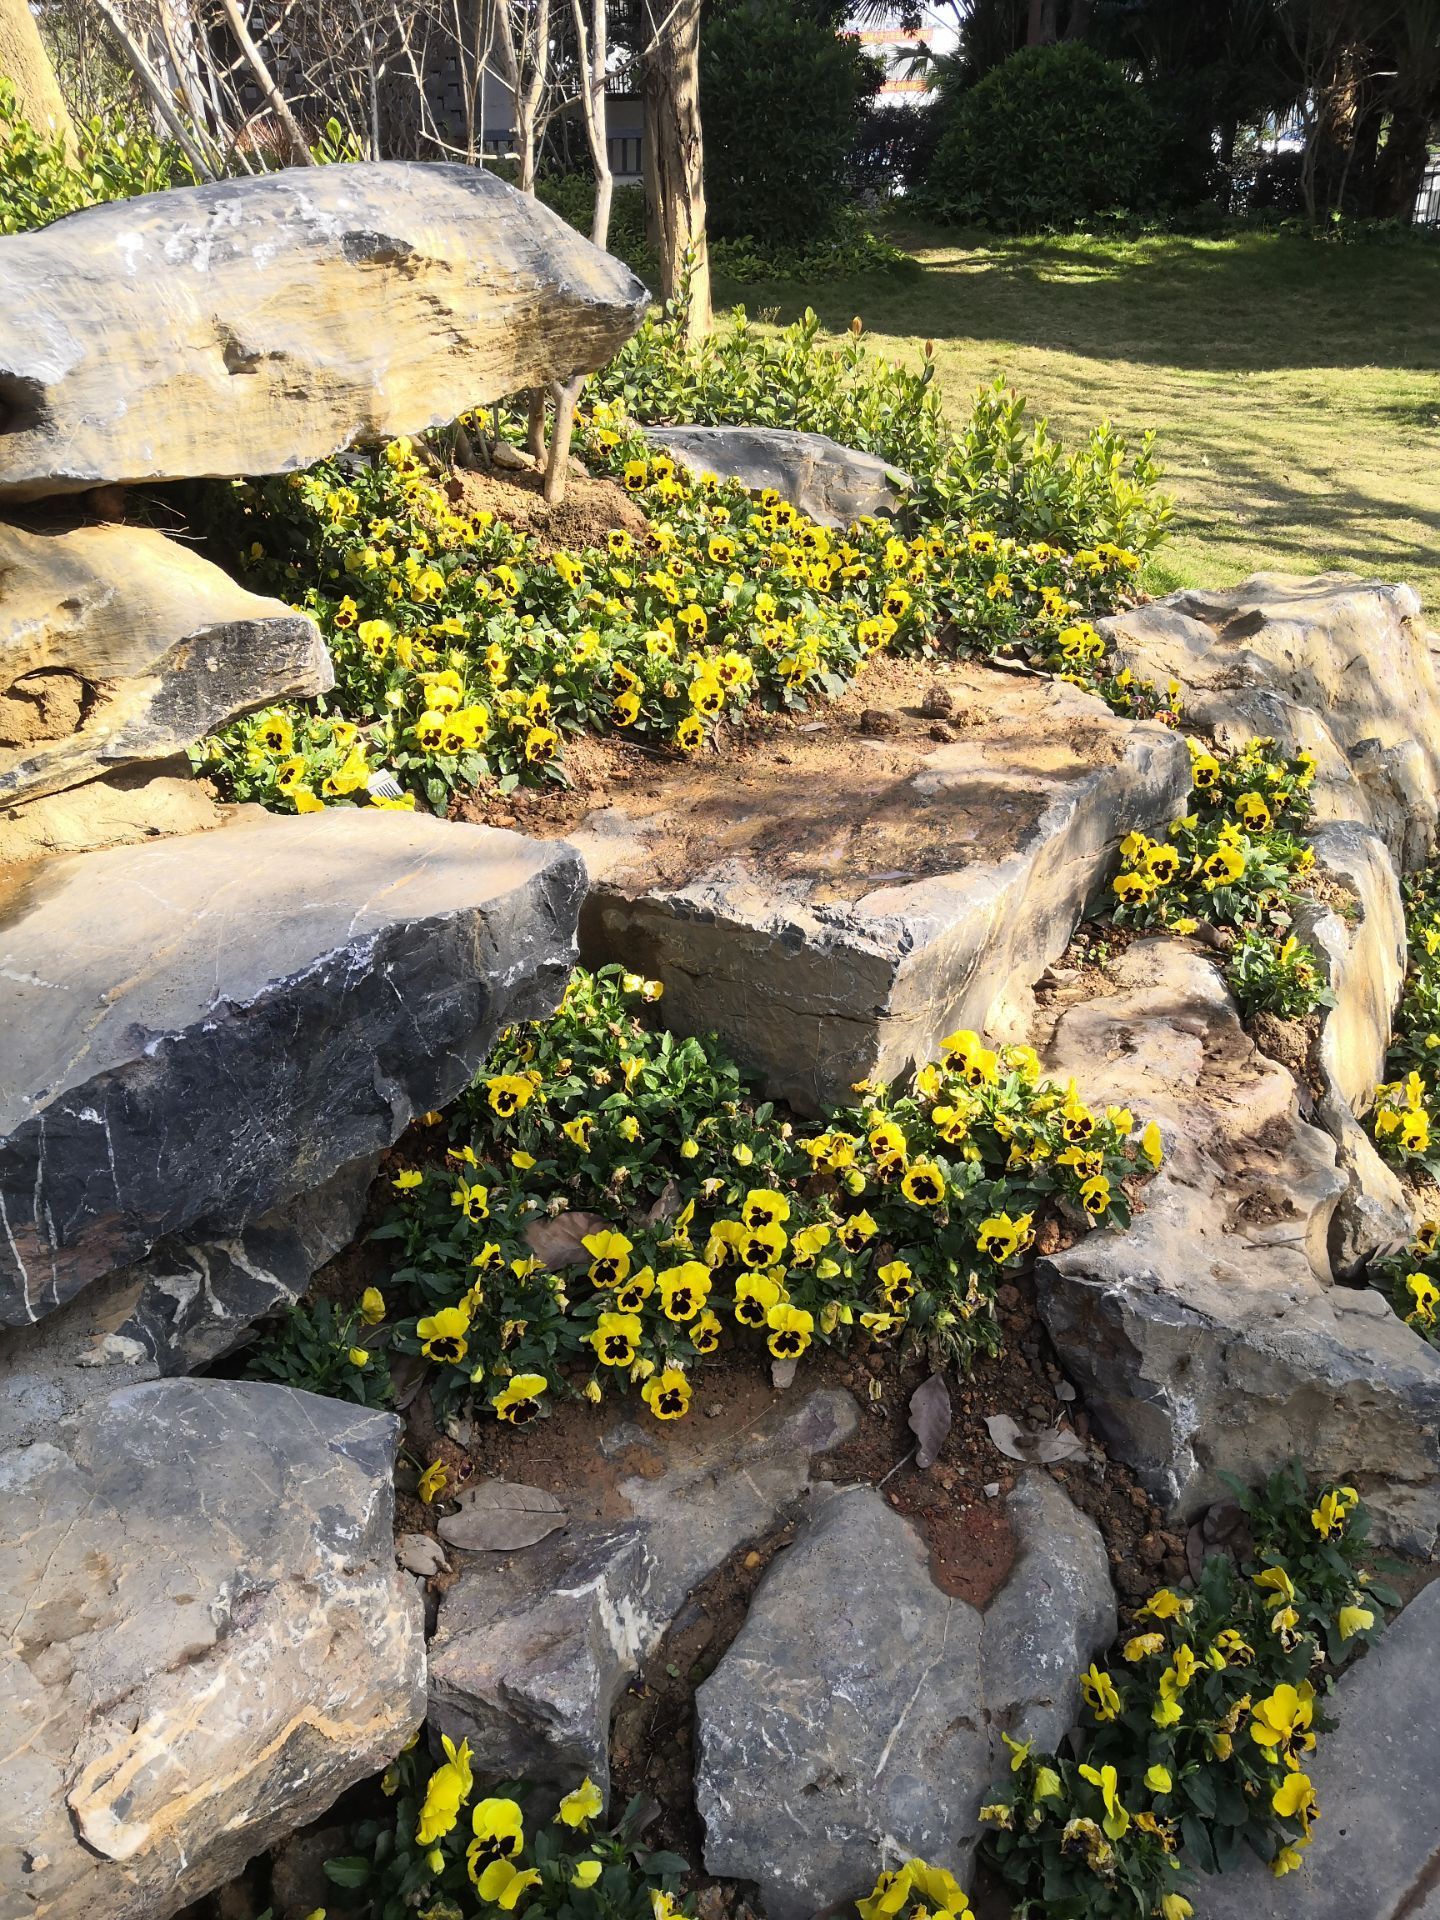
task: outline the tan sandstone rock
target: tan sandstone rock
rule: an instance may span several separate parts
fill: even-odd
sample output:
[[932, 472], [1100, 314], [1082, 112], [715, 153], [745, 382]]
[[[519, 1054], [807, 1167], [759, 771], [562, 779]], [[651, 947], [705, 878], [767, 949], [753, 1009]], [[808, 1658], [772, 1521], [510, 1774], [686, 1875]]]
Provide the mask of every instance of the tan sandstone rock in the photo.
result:
[[1037, 1303], [1056, 1347], [1110, 1450], [1178, 1514], [1186, 1516], [1225, 1494], [1224, 1471], [1249, 1481], [1300, 1454], [1313, 1477], [1344, 1477], [1372, 1494], [1399, 1489], [1415, 1526], [1433, 1534], [1440, 1507], [1440, 1355], [1400, 1321], [1376, 1292], [1333, 1285], [1328, 1248], [1333, 1214], [1346, 1186], [1330, 1137], [1298, 1116], [1296, 1083], [1287, 1069], [1257, 1053], [1213, 964], [1174, 940], [1146, 939], [1131, 947], [1113, 971], [1111, 992], [1066, 1005], [1041, 1053], [1051, 1077], [1075, 1076], [1092, 1102], [1125, 1105], [1162, 1128], [1166, 1157], [1128, 1231], [1101, 1231], [1036, 1265]]
[[55, 1427], [38, 1443], [0, 1456], [0, 1913], [75, 1920], [161, 1920], [240, 1871], [246, 1861], [389, 1761], [424, 1716], [424, 1638], [419, 1595], [394, 1566], [392, 1461], [397, 1424], [391, 1417], [278, 1386], [216, 1380], [171, 1380], [123, 1389]]
[[1357, 820], [1375, 827], [1405, 870], [1422, 866], [1434, 847], [1440, 806], [1440, 686], [1435, 667], [1435, 639], [1423, 622], [1421, 602], [1412, 589], [1333, 573], [1307, 579], [1261, 574], [1225, 591], [1186, 590], [1115, 615], [1101, 624], [1113, 641], [1119, 663], [1156, 682], [1178, 681], [1187, 718], [1231, 749], [1260, 734], [1275, 737], [1287, 753], [1306, 746], [1319, 757], [1315, 796], [1321, 820]]
[[333, 685], [332, 665], [315, 622], [275, 599], [254, 595], [194, 551], [150, 529], [114, 524], [41, 531], [0, 524], [0, 804], [24, 801], [72, 787], [110, 769], [168, 758], [229, 720], [280, 699], [315, 695]]
[[81, 853], [145, 840], [206, 831], [222, 825], [238, 809], [218, 803], [208, 785], [193, 778], [184, 759], [138, 767], [0, 810], [0, 870], [63, 854]]
[[218, 182], [94, 207], [41, 230], [0, 240], [0, 497], [23, 499], [121, 481], [292, 472], [353, 444], [425, 429], [527, 386], [601, 367], [636, 329], [649, 296], [637, 278], [546, 208], [486, 171], [451, 165], [380, 163], [318, 167]]

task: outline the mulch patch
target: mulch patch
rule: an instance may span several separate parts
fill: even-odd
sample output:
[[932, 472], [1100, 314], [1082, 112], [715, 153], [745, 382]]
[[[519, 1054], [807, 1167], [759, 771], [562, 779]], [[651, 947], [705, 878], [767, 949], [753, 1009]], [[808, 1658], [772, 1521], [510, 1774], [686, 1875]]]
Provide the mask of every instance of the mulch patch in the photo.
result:
[[639, 546], [648, 549], [653, 545], [650, 525], [643, 512], [618, 484], [607, 477], [590, 475], [572, 465], [563, 501], [553, 506], [543, 499], [543, 475], [537, 470], [519, 470], [455, 468], [443, 486], [452, 507], [459, 513], [489, 512], [532, 538], [536, 551], [545, 558], [557, 551], [603, 546], [611, 529], [629, 531]]

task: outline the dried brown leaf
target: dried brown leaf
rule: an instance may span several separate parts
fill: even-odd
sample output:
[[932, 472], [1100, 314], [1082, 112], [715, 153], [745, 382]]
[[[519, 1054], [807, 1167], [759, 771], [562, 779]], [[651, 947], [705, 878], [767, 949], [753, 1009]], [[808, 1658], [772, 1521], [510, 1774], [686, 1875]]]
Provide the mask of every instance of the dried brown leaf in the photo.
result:
[[909, 1425], [917, 1440], [916, 1463], [923, 1471], [933, 1467], [942, 1451], [952, 1423], [952, 1411], [949, 1393], [941, 1374], [937, 1372], [928, 1377], [912, 1394], [909, 1405]]
[[565, 1524], [566, 1511], [550, 1492], [521, 1484], [488, 1479], [464, 1488], [457, 1497], [457, 1511], [439, 1520], [439, 1534], [450, 1545], [471, 1552], [505, 1552], [531, 1546]]

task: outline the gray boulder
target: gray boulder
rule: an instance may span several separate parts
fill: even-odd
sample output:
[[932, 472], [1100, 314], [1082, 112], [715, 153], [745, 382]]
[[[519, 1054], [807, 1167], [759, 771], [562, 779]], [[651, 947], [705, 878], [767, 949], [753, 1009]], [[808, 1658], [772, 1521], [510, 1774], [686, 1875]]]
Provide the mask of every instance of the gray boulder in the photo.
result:
[[743, 426], [657, 426], [643, 430], [652, 446], [671, 455], [678, 463], [697, 475], [712, 474], [757, 493], [770, 489], [817, 523], [833, 528], [847, 527], [864, 516], [895, 516], [900, 509], [902, 492], [912, 484], [908, 475], [871, 454], [848, 448], [823, 434], [784, 429]]
[[1103, 620], [1119, 663], [1161, 684], [1175, 678], [1189, 719], [1232, 747], [1258, 735], [1272, 735], [1288, 753], [1303, 745], [1318, 754], [1317, 797], [1323, 819], [1353, 819], [1375, 826], [1405, 870], [1421, 867], [1434, 847], [1440, 806], [1440, 687], [1434, 663], [1434, 642], [1413, 589], [1332, 573], [1305, 580], [1262, 574], [1222, 591], [1182, 591]]
[[23, 499], [120, 482], [299, 471], [351, 445], [417, 432], [520, 389], [602, 367], [637, 328], [649, 296], [635, 276], [544, 206], [482, 168], [397, 162], [317, 167], [232, 179], [96, 206], [45, 228], [0, 240], [0, 278], [7, 289], [0, 330], [0, 497]]
[[[431, 1722], [436, 1731], [469, 1739], [477, 1770], [491, 1776], [523, 1776], [551, 1790], [568, 1791], [586, 1773], [609, 1795], [608, 1737], [612, 1714], [623, 1688], [666, 1633], [690, 1590], [747, 1540], [766, 1536], [809, 1490], [811, 1460], [851, 1436], [859, 1419], [855, 1403], [844, 1393], [818, 1391], [791, 1408], [776, 1406], [758, 1423], [716, 1446], [698, 1422], [666, 1444], [667, 1469], [651, 1480], [637, 1474], [620, 1482], [616, 1504], [628, 1516], [616, 1521], [577, 1521], [564, 1534], [510, 1556], [451, 1551], [460, 1576], [444, 1596], [430, 1655]], [[628, 1445], [645, 1440], [627, 1429], [615, 1438]]]
[[246, 810], [218, 831], [51, 861], [10, 900], [0, 950], [0, 1326], [35, 1322], [99, 1276], [137, 1261], [165, 1237], [183, 1233], [191, 1244], [224, 1238], [392, 1142], [414, 1116], [455, 1096], [503, 1023], [539, 1016], [554, 1006], [570, 963], [584, 870], [569, 847], [402, 813], [339, 809], [293, 819]]
[[667, 1019], [680, 1032], [718, 1031], [737, 1057], [763, 1074], [768, 1092], [808, 1112], [850, 1101], [852, 1084], [867, 1077], [898, 1078], [955, 1027], [986, 1027], [1063, 951], [1079, 919], [1112, 878], [1120, 842], [1132, 829], [1162, 834], [1189, 794], [1189, 759], [1181, 740], [1158, 724], [1117, 720], [1097, 699], [1061, 683], [960, 663], [936, 674], [964, 717], [960, 737], [935, 746], [927, 722], [898, 717], [893, 737], [836, 740], [834, 720], [760, 743], [740, 768], [692, 763], [655, 795], [635, 794], [591, 814], [571, 834], [593, 877], [582, 933], [586, 954], [642, 968], [665, 983]]
[[698, 1692], [696, 1803], [705, 1825], [705, 1867], [713, 1875], [757, 1881], [769, 1920], [798, 1920], [869, 1891], [879, 1871], [917, 1855], [967, 1876], [979, 1830], [978, 1812], [995, 1777], [1009, 1766], [1001, 1732], [1057, 1746], [1077, 1717], [1079, 1672], [1115, 1634], [1116, 1616], [1103, 1542], [1047, 1475], [1026, 1475], [1008, 1503], [1020, 1550], [1006, 1585], [984, 1614], [934, 1586], [923, 1540], [875, 1488], [838, 1490], [811, 1513], [794, 1545], [771, 1564], [731, 1650]]
[[238, 1873], [248, 1860], [395, 1756], [424, 1713], [424, 1643], [418, 1594], [394, 1569], [392, 1462], [398, 1423], [389, 1417], [277, 1386], [177, 1379], [121, 1390], [32, 1446], [0, 1456], [0, 1488], [9, 1544], [0, 1571], [7, 1679], [0, 1710], [0, 1912], [65, 1920], [161, 1920]]
[[1440, 1913], [1435, 1848], [1440, 1826], [1440, 1666], [1434, 1655], [1440, 1639], [1440, 1585], [1427, 1586], [1391, 1624], [1376, 1647], [1342, 1677], [1324, 1709], [1337, 1723], [1306, 1764], [1323, 1812], [1299, 1870], [1278, 1880], [1258, 1859], [1203, 1886], [1195, 1901], [1205, 1920], [1383, 1920], [1436, 1920]]
[[1328, 1250], [1333, 1213], [1346, 1188], [1330, 1137], [1298, 1118], [1296, 1086], [1287, 1069], [1257, 1054], [1212, 963], [1173, 940], [1149, 939], [1135, 944], [1114, 969], [1111, 993], [1063, 1007], [1041, 1055], [1052, 1077], [1075, 1076], [1093, 1105], [1122, 1104], [1160, 1125], [1167, 1157], [1129, 1231], [1100, 1231], [1036, 1264], [1037, 1301], [1048, 1331], [1110, 1449], [1177, 1515], [1188, 1516], [1226, 1494], [1222, 1471], [1250, 1481], [1300, 1455], [1313, 1475], [1340, 1477], [1367, 1489], [1398, 1483], [1440, 1519], [1440, 1356], [1397, 1318], [1377, 1293], [1333, 1285]]
[[359, 1229], [376, 1163], [371, 1158], [340, 1170], [321, 1186], [230, 1235], [208, 1242], [169, 1236], [136, 1263], [97, 1280], [44, 1319], [8, 1331], [0, 1344], [0, 1451], [42, 1438], [53, 1424], [121, 1385], [199, 1371], [235, 1348], [259, 1318], [292, 1305], [306, 1290], [317, 1269], [353, 1240]]
[[1005, 1506], [1016, 1541], [1016, 1557], [1007, 1579], [984, 1613], [980, 1660], [992, 1776], [1006, 1772], [1010, 1758], [999, 1735], [1035, 1742], [1037, 1751], [1057, 1752], [1078, 1716], [1077, 1678], [1099, 1650], [1109, 1646], [1117, 1633], [1117, 1614], [1106, 1549], [1097, 1525], [1074, 1506], [1061, 1486], [1044, 1471], [1030, 1470], [1021, 1475]]
[[0, 524], [0, 804], [12, 804], [75, 786], [109, 770], [167, 758], [233, 718], [283, 698], [314, 696], [333, 685], [333, 669], [317, 627], [308, 616], [244, 590], [203, 557], [149, 529], [107, 524], [36, 533]]

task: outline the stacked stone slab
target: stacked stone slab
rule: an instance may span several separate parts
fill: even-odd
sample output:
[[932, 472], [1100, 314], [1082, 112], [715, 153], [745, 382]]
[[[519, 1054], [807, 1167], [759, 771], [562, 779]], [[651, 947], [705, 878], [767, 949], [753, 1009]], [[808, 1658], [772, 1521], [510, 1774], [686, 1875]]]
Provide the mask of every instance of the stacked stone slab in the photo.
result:
[[601, 365], [637, 326], [647, 296], [629, 271], [491, 175], [461, 168], [382, 165], [317, 169], [189, 189], [93, 209], [0, 248], [0, 665], [0, 1487], [6, 1535], [0, 1704], [0, 1912], [163, 1920], [397, 1752], [424, 1712], [424, 1644], [418, 1602], [392, 1561], [394, 1421], [289, 1390], [179, 1377], [224, 1353], [259, 1315], [294, 1298], [356, 1226], [376, 1157], [416, 1116], [459, 1092], [502, 1024], [551, 1010], [572, 962], [585, 870], [569, 847], [368, 807], [287, 819], [216, 803], [185, 780], [174, 756], [241, 714], [330, 687], [332, 666], [310, 618], [239, 587], [203, 557], [160, 535], [53, 499], [139, 481], [279, 473]]

